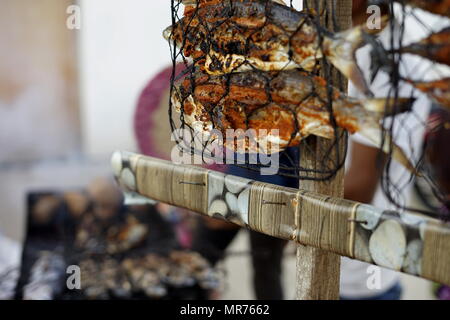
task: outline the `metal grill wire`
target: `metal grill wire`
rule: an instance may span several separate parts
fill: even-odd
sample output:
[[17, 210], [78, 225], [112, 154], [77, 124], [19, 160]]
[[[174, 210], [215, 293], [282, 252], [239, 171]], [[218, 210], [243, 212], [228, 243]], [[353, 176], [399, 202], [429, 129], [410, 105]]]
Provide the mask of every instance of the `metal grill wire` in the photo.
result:
[[[412, 139], [414, 132], [427, 129], [426, 119], [414, 110], [405, 115], [397, 116], [393, 119], [387, 112], [382, 119], [381, 145], [388, 145], [387, 155], [381, 181], [382, 190], [391, 203], [398, 209], [408, 210], [433, 215], [437, 215], [427, 210], [409, 206], [404, 201], [406, 189], [413, 184], [414, 179], [422, 179], [430, 188], [440, 203], [445, 203], [445, 197], [424, 164], [424, 160], [427, 150], [416, 150], [413, 141], [409, 141], [405, 153], [409, 155], [419, 175], [406, 171], [401, 178], [394, 178], [392, 174], [393, 166], [394, 141], [400, 130]], [[278, 175], [306, 180], [326, 181], [332, 178], [344, 163], [347, 151], [347, 132], [338, 129], [333, 111], [334, 109], [332, 95], [334, 87], [344, 93], [343, 77], [339, 73], [338, 82], [334, 81], [332, 67], [326, 57], [320, 57], [308, 73], [311, 77], [322, 74], [326, 82], [327, 95], [323, 104], [328, 111], [330, 122], [334, 132], [330, 148], [317, 153], [324, 156], [316, 161], [320, 164], [317, 169], [301, 167], [299, 159], [304, 152], [312, 152], [308, 137], [305, 143], [280, 152], [280, 167]], [[198, 6], [191, 12], [182, 34], [183, 42], [177, 46], [175, 40], [169, 41], [173, 66], [171, 81], [171, 96], [179, 90], [180, 82], [188, 80], [190, 84], [189, 91], [184, 96], [193, 93], [197, 84], [196, 80], [200, 75], [209, 81], [213, 76], [199, 70], [210, 48], [214, 44], [214, 37], [218, 27], [225, 25], [235, 27], [238, 33], [243, 31], [231, 19], [233, 2], [241, 0], [224, 0], [222, 4], [224, 8], [229, 10], [230, 16], [223, 15], [214, 25], [202, 18]], [[416, 66], [409, 66], [407, 73], [400, 71], [404, 63], [404, 54], [388, 54], [389, 50], [374, 36], [365, 34], [365, 40], [371, 46], [372, 58], [371, 77], [375, 78], [379, 70], [384, 70], [389, 76], [386, 84], [387, 92], [385, 96], [394, 99], [394, 114], [399, 97], [405, 97], [404, 80], [410, 77], [416, 79], [427, 79], [427, 73], [438, 72], [443, 68], [440, 64], [430, 62], [427, 68], [423, 68], [424, 59], [419, 59]], [[401, 1], [381, 0], [373, 0], [378, 4], [383, 3], [389, 7], [389, 19], [397, 22], [389, 24], [390, 32], [390, 48], [402, 48], [407, 19], [412, 19], [430, 33], [438, 31], [429, 22], [418, 15], [416, 10], [412, 10]], [[206, 162], [210, 160], [226, 161], [225, 151], [211, 158], [209, 147], [213, 141], [202, 142], [201, 148], [192, 147], [197, 144], [195, 131], [185, 120], [183, 108], [176, 113], [172, 99], [169, 108], [170, 123], [173, 132], [178, 129], [187, 129], [190, 133], [188, 139], [184, 135], [175, 136], [179, 149], [193, 156], [199, 156]], [[334, 27], [334, 32], [339, 32], [339, 27], [333, 14], [337, 2], [333, 0], [331, 8], [319, 10], [323, 0], [317, 0], [314, 8], [305, 8], [303, 17], [315, 30], [319, 39], [318, 48], [323, 49], [323, 36], [333, 36], [320, 26], [320, 19], [328, 19]], [[192, 49], [188, 40], [189, 28], [193, 20], [200, 25], [194, 31], [199, 33], [199, 28], [205, 30], [203, 45], [200, 49], [202, 53], [193, 59], [185, 53]], [[270, 92], [268, 85], [272, 79], [285, 70], [282, 66], [278, 71], [266, 72], [244, 61], [250, 68], [247, 72], [252, 72], [267, 79], [266, 92]], [[183, 18], [184, 5], [175, 0], [171, 0], [172, 18], [172, 27], [179, 25]], [[224, 99], [229, 93], [230, 80], [238, 73], [239, 66], [223, 75], [224, 91]], [[258, 170], [266, 164], [250, 162], [251, 157], [247, 156], [244, 162], [237, 165], [253, 170]], [[277, 105], [291, 113], [304, 101], [298, 101], [298, 106], [293, 106]], [[266, 23], [261, 27], [255, 27], [252, 31], [257, 32], [269, 23], [273, 23], [270, 16], [266, 16]], [[186, 67], [184, 72], [177, 74], [175, 66], [181, 63]], [[419, 92], [411, 87], [408, 96], [416, 97]], [[252, 43], [249, 37], [243, 51], [244, 57], [248, 52], [248, 45]], [[266, 104], [258, 108], [264, 108], [273, 102], [269, 99]], [[344, 153], [338, 151], [345, 142]], [[272, 0], [259, 0], [269, 4]], [[296, 128], [301, 127], [296, 118]], [[317, 96], [317, 92], [311, 92], [311, 96]], [[289, 4], [294, 11], [292, 0]], [[414, 118], [414, 126], [409, 125]], [[400, 14], [397, 6], [401, 7]], [[197, 2], [206, 0], [192, 0]], [[246, 113], [247, 118], [251, 115]], [[384, 153], [380, 150], [380, 155]]]

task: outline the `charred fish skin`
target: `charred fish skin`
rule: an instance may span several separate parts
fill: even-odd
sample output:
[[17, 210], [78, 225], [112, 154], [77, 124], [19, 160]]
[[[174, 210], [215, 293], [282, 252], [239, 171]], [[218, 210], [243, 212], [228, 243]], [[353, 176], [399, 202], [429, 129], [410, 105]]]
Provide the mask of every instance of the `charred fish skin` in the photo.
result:
[[[220, 131], [225, 138], [228, 130], [252, 130], [266, 133], [255, 138], [254, 144], [245, 142], [245, 150], [235, 150], [251, 153], [262, 153], [267, 152], [257, 145], [279, 144], [275, 150], [281, 151], [288, 147], [298, 146], [301, 140], [311, 134], [334, 140], [335, 130], [331, 121], [328, 102], [331, 97], [334, 118], [338, 126], [352, 133], [358, 132], [378, 144], [381, 133], [380, 119], [384, 114], [385, 105], [402, 112], [410, 110], [414, 100], [409, 98], [401, 98], [396, 101], [399, 105], [392, 107], [394, 102], [388, 99], [371, 99], [359, 100], [348, 97], [335, 88], [331, 88], [331, 96], [329, 98], [330, 88], [324, 79], [297, 69], [278, 72], [267, 72], [255, 71], [219, 76], [211, 76], [199, 73], [193, 75], [195, 79], [185, 79], [176, 91], [173, 101], [184, 114], [184, 120], [195, 130], [208, 134], [213, 128]], [[413, 167], [401, 149], [395, 146], [394, 157], [412, 171]], [[278, 130], [276, 137], [270, 134], [270, 130]], [[229, 148], [236, 149], [234, 142], [230, 142]], [[383, 150], [388, 151], [389, 145], [382, 145]]]
[[325, 34], [321, 32], [312, 15], [306, 12], [299, 12], [289, 7], [267, 0], [232, 0], [219, 3], [200, 5], [191, 16], [184, 17], [179, 22], [165, 30], [164, 34], [165, 38], [175, 42], [179, 48], [183, 48], [183, 52], [186, 57], [192, 57], [197, 65], [209, 74], [216, 75], [255, 70], [270, 71], [301, 68], [312, 72], [318, 65], [318, 60], [324, 56], [365, 94], [371, 93], [355, 60], [355, 51], [364, 44], [363, 33], [377, 33], [381, 30], [369, 30], [364, 26], [358, 27], [333, 35]]
[[[273, 42], [280, 41], [279, 37], [286, 36], [297, 30], [300, 24], [304, 23], [305, 19], [309, 19], [310, 16], [287, 7], [265, 0], [233, 0], [200, 7], [195, 13], [195, 16], [187, 16], [183, 18], [176, 24], [170, 27], [164, 31], [164, 36], [167, 40], [170, 37], [177, 42], [179, 47], [184, 41], [196, 48], [196, 50], [201, 50], [205, 48], [212, 49], [223, 55], [232, 54], [241, 54], [240, 50], [236, 51], [236, 43], [241, 42], [238, 47], [244, 47], [248, 50], [256, 50], [269, 40]], [[260, 37], [264, 30], [258, 34], [259, 28], [263, 28], [270, 21], [271, 28], [277, 28], [272, 33], [271, 37], [265, 38]], [[255, 41], [251, 39], [246, 44], [248, 37], [256, 34], [260, 41]]]
[[[205, 113], [213, 116], [215, 127], [222, 129], [247, 129], [247, 124], [254, 114], [260, 114], [257, 110], [266, 107], [276, 110], [272, 104], [279, 104], [287, 110], [296, 111], [297, 106], [308, 99], [311, 94], [317, 89], [316, 95], [326, 100], [326, 92], [320, 87], [315, 85], [313, 78], [309, 77], [304, 73], [296, 70], [292, 70], [278, 73], [253, 72], [235, 73], [225, 76], [198, 76], [193, 87], [191, 80], [185, 80], [180, 88], [181, 98], [189, 104], [193, 101], [204, 109]], [[186, 115], [190, 115], [192, 108], [184, 105], [183, 108]], [[267, 120], [267, 128], [272, 127], [271, 121]], [[278, 114], [284, 114], [286, 111], [277, 111]], [[319, 107], [319, 111], [327, 112]], [[288, 133], [289, 137], [293, 132]], [[294, 130], [293, 126], [290, 131]]]
[[[229, 0], [225, 1], [200, 1], [197, 12], [193, 12], [200, 18], [211, 26], [216, 26], [226, 20], [230, 19], [242, 27], [254, 27], [261, 26], [268, 20], [282, 27], [287, 31], [295, 31], [305, 14], [285, 5], [276, 2], [272, 0]], [[186, 18], [191, 18], [188, 14]]]

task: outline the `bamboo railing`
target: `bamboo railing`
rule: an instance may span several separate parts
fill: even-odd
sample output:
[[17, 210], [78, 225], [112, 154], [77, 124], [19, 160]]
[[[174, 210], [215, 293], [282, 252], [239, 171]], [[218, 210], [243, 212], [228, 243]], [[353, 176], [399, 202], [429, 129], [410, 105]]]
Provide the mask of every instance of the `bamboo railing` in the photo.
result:
[[262, 183], [193, 166], [180, 165], [167, 161], [126, 152], [115, 152], [112, 158], [112, 166], [116, 177], [121, 187], [126, 191], [155, 200], [191, 210], [204, 215], [229, 221], [249, 229], [282, 239], [288, 240], [358, 260], [450, 285], [450, 224], [413, 214], [382, 210], [372, 206], [311, 192]]

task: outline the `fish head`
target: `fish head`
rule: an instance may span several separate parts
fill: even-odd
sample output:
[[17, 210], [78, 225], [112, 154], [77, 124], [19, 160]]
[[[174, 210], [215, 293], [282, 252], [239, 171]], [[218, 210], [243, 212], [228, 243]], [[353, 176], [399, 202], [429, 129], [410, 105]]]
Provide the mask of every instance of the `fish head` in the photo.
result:
[[172, 37], [173, 31], [173, 29], [172, 25], [168, 27], [163, 31], [163, 37], [168, 41], [170, 41]]
[[193, 132], [192, 133], [196, 135], [202, 135], [203, 137], [208, 139], [211, 135], [213, 131], [213, 122], [212, 122], [209, 114], [204, 106], [193, 98], [192, 95], [184, 96], [181, 93], [178, 89], [174, 89], [171, 98], [171, 102], [176, 111], [182, 115], [183, 121]]
[[175, 42], [177, 46], [181, 47], [181, 46], [183, 39], [183, 24], [184, 20], [169, 26], [165, 29], [164, 30], [162, 34], [164, 38], [165, 39], [170, 42]]

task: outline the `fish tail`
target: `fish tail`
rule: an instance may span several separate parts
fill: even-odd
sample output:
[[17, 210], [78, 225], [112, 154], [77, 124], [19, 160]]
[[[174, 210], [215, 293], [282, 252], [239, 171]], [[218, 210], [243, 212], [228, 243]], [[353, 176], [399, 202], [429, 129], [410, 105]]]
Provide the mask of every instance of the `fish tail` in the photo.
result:
[[409, 171], [415, 175], [420, 177], [420, 174], [416, 168], [409, 159], [405, 152], [397, 144], [393, 143], [391, 149], [391, 141], [392, 139], [389, 133], [385, 133], [383, 140], [379, 125], [367, 126], [367, 125], [362, 127], [362, 129], [357, 132], [382, 149], [384, 153], [392, 155], [392, 158], [405, 167]]
[[412, 111], [412, 107], [416, 99], [414, 98], [370, 98], [365, 100], [361, 103], [365, 110], [378, 114], [380, 117], [385, 116], [391, 116], [406, 112]]
[[326, 37], [324, 41], [324, 50], [325, 54], [333, 65], [340, 71], [363, 93], [368, 96], [373, 96], [368, 86], [364, 76], [356, 61], [356, 51], [365, 44], [364, 34], [376, 34], [382, 31], [387, 24], [388, 20], [388, 16], [383, 16], [380, 24], [380, 28], [370, 29], [366, 24], [360, 25], [345, 31], [337, 33], [334, 37]]

